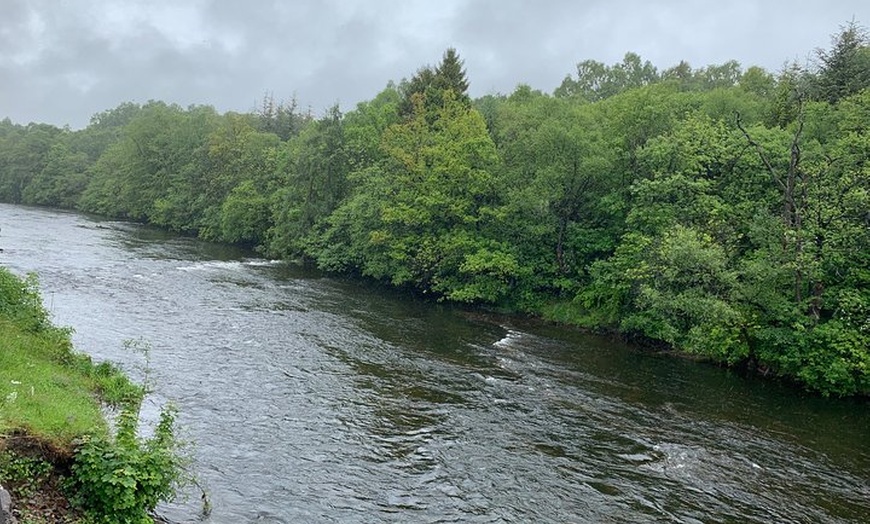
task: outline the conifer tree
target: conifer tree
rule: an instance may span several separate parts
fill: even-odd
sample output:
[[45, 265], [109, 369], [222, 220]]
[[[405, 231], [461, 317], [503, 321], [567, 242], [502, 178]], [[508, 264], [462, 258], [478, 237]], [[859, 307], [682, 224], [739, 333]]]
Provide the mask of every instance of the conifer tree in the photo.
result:
[[469, 86], [463, 66], [463, 62], [454, 48], [448, 48], [445, 52], [439, 65], [434, 68], [427, 66], [422, 68], [408, 81], [404, 82], [401, 88], [403, 95], [403, 99], [398, 110], [402, 116], [407, 118], [413, 113], [415, 106], [413, 99], [415, 95], [422, 96], [423, 106], [430, 113], [444, 106], [444, 91], [448, 90], [454, 93], [453, 99], [469, 107], [471, 103], [467, 91]]
[[440, 89], [449, 89], [454, 91], [458, 99], [467, 98], [467, 91], [469, 86], [463, 66], [463, 61], [460, 59], [456, 49], [451, 47], [446, 50], [444, 54], [441, 63], [435, 68], [435, 86]]
[[817, 55], [820, 67], [816, 84], [816, 98], [831, 103], [835, 103], [870, 86], [870, 48], [866, 30], [854, 22], [849, 22], [832, 40], [832, 50], [817, 50]]

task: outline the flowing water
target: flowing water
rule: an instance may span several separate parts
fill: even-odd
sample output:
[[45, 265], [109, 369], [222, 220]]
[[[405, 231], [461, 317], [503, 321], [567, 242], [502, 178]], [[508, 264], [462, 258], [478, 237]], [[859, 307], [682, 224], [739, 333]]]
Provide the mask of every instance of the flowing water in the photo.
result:
[[719, 368], [652, 354], [606, 339], [517, 319], [470, 313], [355, 281], [332, 278], [291, 265], [260, 260], [250, 253], [121, 222], [99, 220], [78, 214], [0, 205], [0, 263], [19, 273], [37, 272], [46, 304], [59, 324], [73, 326], [77, 347], [97, 358], [118, 362], [134, 376], [143, 378], [144, 355], [125, 347], [125, 340], [150, 345], [150, 380], [156, 393], [145, 404], [144, 417], [153, 419], [162, 404], [170, 400], [178, 406], [185, 436], [193, 442], [194, 470], [212, 498], [213, 512], [200, 517], [197, 493], [160, 511], [176, 522], [249, 523], [342, 522], [870, 522], [870, 403], [818, 399], [773, 382], [744, 378]]

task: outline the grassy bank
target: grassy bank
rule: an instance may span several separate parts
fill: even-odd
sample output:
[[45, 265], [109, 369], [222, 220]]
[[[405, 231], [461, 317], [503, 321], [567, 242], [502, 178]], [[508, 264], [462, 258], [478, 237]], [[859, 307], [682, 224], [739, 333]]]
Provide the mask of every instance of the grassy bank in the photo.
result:
[[[69, 330], [53, 326], [40, 298], [34, 276], [23, 279], [0, 267], [0, 484], [10, 490], [14, 499], [14, 510], [22, 523], [144, 523], [152, 521], [148, 515], [159, 501], [171, 499], [182, 476], [182, 464], [174, 434], [172, 410], [165, 411], [154, 437], [145, 441], [137, 436], [138, 409], [145, 392], [142, 387], [132, 383], [118, 368], [108, 363], [95, 364], [89, 357], [74, 351]], [[111, 432], [101, 410], [103, 405], [115, 406], [120, 413], [116, 431]]]

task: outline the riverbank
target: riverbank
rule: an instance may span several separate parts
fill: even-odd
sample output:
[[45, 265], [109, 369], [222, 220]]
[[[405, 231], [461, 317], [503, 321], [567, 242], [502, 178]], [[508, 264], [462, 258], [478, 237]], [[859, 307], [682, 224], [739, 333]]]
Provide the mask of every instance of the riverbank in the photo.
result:
[[[109, 363], [96, 364], [86, 355], [76, 352], [71, 343], [71, 330], [54, 326], [39, 296], [35, 276], [22, 279], [0, 267], [0, 484], [12, 495], [12, 513], [21, 523], [40, 524], [91, 522], [111, 522], [110, 513], [104, 510], [118, 501], [105, 488], [104, 480], [93, 478], [100, 468], [125, 466], [124, 460], [138, 453], [147, 458], [141, 443], [135, 436], [135, 420], [129, 443], [111, 435], [102, 409], [105, 404], [127, 414], [137, 415], [145, 390], [133, 383], [116, 367]], [[167, 497], [178, 474], [172, 457], [161, 466], [159, 481]], [[143, 487], [136, 468], [124, 474], [133, 481], [132, 488]], [[150, 511], [155, 503], [136, 500], [138, 514]], [[105, 503], [103, 510], [94, 506], [95, 498]], [[170, 444], [159, 448], [161, 453], [172, 449]], [[111, 475], [105, 478], [113, 485], [117, 479]]]

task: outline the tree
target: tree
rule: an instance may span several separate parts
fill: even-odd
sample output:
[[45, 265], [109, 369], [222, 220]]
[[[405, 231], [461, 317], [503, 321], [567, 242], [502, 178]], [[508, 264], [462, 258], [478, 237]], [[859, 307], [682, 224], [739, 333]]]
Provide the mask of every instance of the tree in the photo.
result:
[[124, 129], [123, 138], [108, 149], [92, 168], [92, 178], [79, 203], [83, 210], [149, 222], [179, 231], [199, 231], [202, 207], [198, 201], [199, 191], [203, 186], [199, 177], [204, 171], [207, 138], [213, 129], [218, 117], [213, 108], [206, 106], [194, 106], [185, 110], [178, 106], [153, 101], [143, 106]]
[[638, 175], [630, 187], [630, 209], [626, 218], [626, 229], [612, 255], [591, 264], [591, 284], [577, 297], [599, 314], [604, 321], [616, 324], [624, 331], [729, 363], [741, 361], [749, 355], [749, 343], [744, 331], [747, 320], [733, 297], [737, 279], [734, 263], [742, 248], [738, 240], [744, 233], [746, 210], [728, 197], [741, 195], [730, 190], [745, 184], [750, 194], [754, 185], [749, 177], [741, 179], [743, 146], [721, 121], [716, 121], [703, 114], [696, 113], [677, 124], [671, 132], [651, 139], [637, 152]]
[[751, 66], [741, 75], [738, 84], [744, 90], [754, 94], [763, 99], [767, 99], [772, 96], [775, 85], [775, 80], [773, 76], [763, 68], [756, 66]]
[[26, 126], [7, 125], [5, 135], [0, 142], [0, 200], [15, 203], [21, 203], [27, 187], [33, 180], [45, 167], [48, 161], [50, 152], [57, 139], [64, 131], [51, 125], [30, 123]]
[[445, 102], [445, 91], [451, 92], [452, 100], [457, 101], [470, 106], [470, 99], [467, 94], [468, 83], [462, 61], [454, 48], [448, 48], [445, 52], [440, 63], [434, 69], [428, 66], [419, 69], [409, 82], [404, 82], [400, 89], [403, 95], [403, 100], [399, 107], [399, 113], [407, 119], [416, 108], [414, 97], [419, 95], [423, 101], [422, 107], [426, 109], [431, 118], [438, 114], [436, 108], [443, 106]]
[[787, 141], [781, 141], [778, 148], [764, 147], [756, 137], [764, 131], [739, 127], [765, 166], [771, 183], [779, 191], [777, 219], [769, 222], [769, 239], [755, 255], [767, 266], [775, 267], [779, 276], [773, 279], [749, 265], [761, 278], [746, 278], [747, 285], [776, 286], [763, 300], [753, 299], [761, 309], [758, 314], [764, 321], [754, 334], [764, 352], [764, 359], [784, 374], [800, 378], [806, 384], [825, 393], [850, 394], [870, 391], [870, 328], [865, 321], [870, 301], [870, 294], [865, 292], [870, 282], [870, 262], [866, 248], [870, 240], [870, 215], [870, 179], [867, 175], [867, 164], [870, 154], [866, 122], [870, 114], [870, 93], [866, 90], [860, 94], [840, 100], [835, 107], [826, 103], [810, 103], [803, 107]]
[[455, 48], [450, 47], [445, 52], [439, 65], [435, 68], [433, 83], [436, 88], [440, 90], [452, 90], [457, 100], [468, 101], [467, 91], [469, 86], [466, 76], [466, 72], [463, 68], [463, 62], [460, 58]]
[[275, 100], [274, 94], [269, 92], [264, 95], [262, 102], [256, 113], [256, 127], [260, 132], [276, 134], [283, 142], [299, 133], [311, 119], [311, 115], [299, 113], [297, 100], [293, 97], [289, 102]]
[[649, 61], [642, 62], [639, 55], [630, 52], [625, 54], [622, 62], [609, 66], [594, 60], [586, 60], [577, 64], [577, 78], [566, 77], [554, 94], [558, 97], [577, 97], [590, 101], [596, 101], [605, 99], [631, 89], [637, 88], [658, 82], [660, 78], [656, 69]]
[[662, 72], [661, 76], [663, 81], [670, 81], [675, 83], [684, 89], [691, 88], [695, 77], [695, 73], [689, 62], [682, 60], [676, 65]]
[[269, 233], [269, 251], [285, 256], [298, 256], [305, 253], [306, 242], [323, 220], [331, 214], [345, 197], [348, 190], [347, 174], [350, 168], [345, 142], [343, 116], [337, 106], [333, 106], [323, 117], [309, 126], [298, 136], [287, 143], [281, 150], [278, 169], [285, 178], [283, 185], [275, 194], [274, 203], [275, 225]]
[[494, 134], [503, 165], [498, 182], [504, 204], [500, 235], [510, 243], [518, 258], [520, 270], [512, 297], [518, 307], [533, 309], [543, 301], [555, 295], [573, 296], [584, 277], [586, 266], [595, 258], [612, 247], [608, 241], [611, 216], [603, 204], [610, 189], [614, 147], [604, 133], [600, 115], [593, 106], [572, 100], [544, 95], [521, 85], [498, 109]]
[[710, 65], [702, 69], [695, 72], [695, 76], [700, 89], [707, 90], [726, 88], [732, 87], [738, 84], [742, 76], [740, 64], [734, 59], [719, 65]]
[[841, 28], [839, 33], [832, 37], [832, 48], [828, 50], [819, 49], [816, 51], [819, 68], [816, 78], [815, 86], [815, 95], [817, 99], [824, 100], [830, 103], [835, 103], [870, 86], [870, 51], [867, 34], [865, 29], [853, 21]]
[[61, 139], [51, 147], [44, 167], [30, 182], [22, 193], [22, 201], [27, 204], [32, 204], [65, 208], [73, 208], [79, 197], [86, 187], [88, 179], [87, 174], [90, 163], [85, 153], [72, 151], [65, 139]]
[[402, 100], [399, 106], [399, 114], [404, 118], [410, 118], [415, 108], [414, 98], [415, 94], [426, 99], [428, 95], [434, 91], [435, 77], [435, 72], [430, 66], [426, 66], [419, 69], [409, 81], [403, 81], [399, 88], [402, 95]]
[[[275, 151], [281, 139], [273, 133], [257, 131], [247, 115], [229, 113], [222, 118], [214, 130], [209, 134], [203, 147], [205, 154], [193, 180], [194, 185], [189, 192], [195, 206], [199, 233], [201, 237], [213, 240], [235, 241], [256, 245], [263, 241], [267, 230], [271, 224], [268, 211], [262, 210], [264, 199], [278, 189], [279, 183], [275, 180], [276, 158]], [[239, 207], [246, 204], [253, 206], [249, 213], [242, 214]]]
[[493, 171], [497, 164], [497, 154], [480, 114], [456, 98], [451, 90], [445, 90], [443, 105], [427, 110], [422, 95], [415, 95], [411, 119], [391, 126], [383, 134], [381, 145], [384, 156], [380, 162], [350, 175], [356, 183], [355, 192], [328, 219], [326, 228], [317, 241], [317, 261], [324, 269], [357, 268], [362, 274], [398, 285], [412, 285], [423, 291], [459, 301], [496, 301], [507, 293], [516, 262], [504, 245], [486, 234], [496, 200]]

